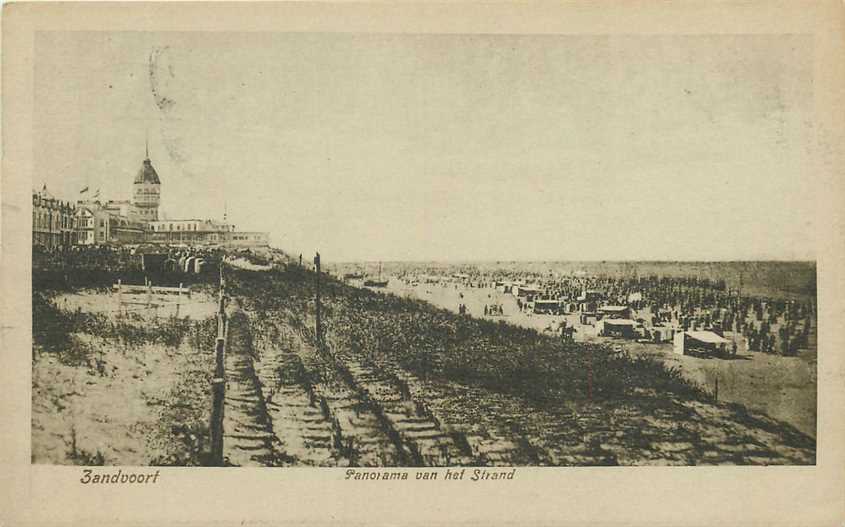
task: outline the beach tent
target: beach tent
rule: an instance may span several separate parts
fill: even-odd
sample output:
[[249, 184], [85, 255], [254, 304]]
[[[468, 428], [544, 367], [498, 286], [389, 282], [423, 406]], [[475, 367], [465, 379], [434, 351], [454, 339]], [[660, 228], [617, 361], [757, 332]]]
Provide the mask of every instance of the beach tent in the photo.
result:
[[681, 355], [686, 355], [692, 353], [719, 354], [724, 353], [726, 346], [730, 341], [711, 331], [686, 331], [677, 333], [674, 337], [674, 353]]
[[601, 321], [602, 327], [601, 334], [605, 336], [610, 336], [628, 338], [636, 338], [636, 322], [629, 319], [612, 319], [604, 319]]
[[630, 310], [628, 306], [616, 305], [606, 305], [608, 306], [603, 306], [598, 309], [599, 312], [606, 317], [611, 318], [626, 319], [630, 317]]
[[653, 341], [657, 343], [668, 342], [672, 341], [674, 336], [675, 330], [674, 328], [667, 326], [660, 325], [656, 325], [651, 328], [651, 334]]
[[563, 303], [557, 300], [536, 300], [533, 305], [533, 310], [535, 314], [560, 314], [564, 311], [563, 307]]

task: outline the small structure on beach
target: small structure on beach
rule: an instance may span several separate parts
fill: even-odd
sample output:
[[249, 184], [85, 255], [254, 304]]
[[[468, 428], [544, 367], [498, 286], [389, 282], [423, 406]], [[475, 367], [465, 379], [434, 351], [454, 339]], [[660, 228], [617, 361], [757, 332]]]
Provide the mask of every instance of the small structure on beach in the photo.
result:
[[637, 324], [634, 320], [628, 319], [611, 318], [607, 319], [603, 319], [597, 323], [597, 334], [603, 336], [629, 338], [636, 338], [637, 336], [636, 328]]
[[535, 286], [521, 285], [513, 285], [511, 289], [511, 293], [516, 297], [520, 298], [524, 298], [529, 301], [533, 300], [537, 296], [539, 296], [543, 292], [540, 288]]
[[147, 272], [161, 272], [166, 270], [166, 262], [168, 258], [167, 252], [154, 245], [144, 244], [133, 249], [132, 252], [139, 260], [141, 269]]
[[629, 319], [631, 314], [630, 308], [628, 306], [620, 305], [607, 305], [599, 308], [598, 312], [607, 318], [618, 319]]
[[717, 355], [725, 354], [727, 344], [731, 342], [719, 335], [711, 331], [685, 331], [674, 334], [674, 353], [681, 355], [685, 355], [698, 353], [702, 354]]
[[650, 335], [654, 343], [661, 343], [673, 341], [674, 336], [675, 332], [675, 328], [669, 326], [661, 325], [655, 325], [651, 327]]
[[579, 320], [580, 324], [585, 325], [592, 325], [596, 323], [598, 319], [597, 313], [593, 312], [581, 312], [579, 315]]
[[533, 304], [533, 312], [536, 314], [546, 314], [559, 315], [565, 313], [564, 302], [558, 300], [544, 299], [535, 300]]
[[581, 295], [577, 298], [577, 301], [582, 303], [585, 302], [596, 302], [602, 299], [602, 293], [597, 290], [584, 290]]

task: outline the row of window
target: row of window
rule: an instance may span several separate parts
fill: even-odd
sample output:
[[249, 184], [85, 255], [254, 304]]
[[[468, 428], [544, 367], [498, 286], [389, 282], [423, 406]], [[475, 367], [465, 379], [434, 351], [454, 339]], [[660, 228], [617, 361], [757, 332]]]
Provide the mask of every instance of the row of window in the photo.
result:
[[217, 240], [219, 235], [215, 232], [204, 231], [198, 232], [191, 232], [162, 231], [152, 233], [155, 239], [164, 240], [164, 239], [179, 240], [191, 240], [204, 239]]
[[69, 229], [73, 228], [73, 217], [67, 214], [63, 214], [48, 212], [41, 212], [33, 211], [33, 225], [35, 228], [46, 229]]
[[173, 223], [168, 224], [152, 225], [154, 231], [197, 231], [199, 224], [194, 223], [186, 224], [175, 224], [175, 229]]

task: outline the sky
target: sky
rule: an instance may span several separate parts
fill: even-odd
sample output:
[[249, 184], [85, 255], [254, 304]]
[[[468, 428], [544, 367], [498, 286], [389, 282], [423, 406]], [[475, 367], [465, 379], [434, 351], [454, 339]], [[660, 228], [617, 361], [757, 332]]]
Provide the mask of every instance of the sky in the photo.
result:
[[815, 258], [816, 189], [812, 171], [812, 40], [802, 35], [632, 36], [244, 33], [41, 32], [35, 40], [34, 189], [44, 184], [59, 198], [76, 200], [82, 187], [99, 188], [106, 199], [128, 199], [148, 141], [151, 159], [162, 181], [162, 214], [167, 218], [222, 218], [224, 209], [238, 229], [269, 231], [272, 244], [295, 254], [319, 251], [325, 261], [466, 260], [719, 260]]

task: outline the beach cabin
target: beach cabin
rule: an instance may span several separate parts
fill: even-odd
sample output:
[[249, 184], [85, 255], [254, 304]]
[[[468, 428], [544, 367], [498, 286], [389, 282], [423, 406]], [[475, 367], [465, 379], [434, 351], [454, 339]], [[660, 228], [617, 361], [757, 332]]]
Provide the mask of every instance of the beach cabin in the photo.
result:
[[563, 302], [556, 300], [536, 300], [533, 304], [533, 312], [536, 314], [548, 314], [559, 315], [564, 313], [564, 309]]
[[514, 285], [511, 281], [503, 281], [501, 282], [496, 282], [496, 289], [501, 293], [510, 294]]
[[619, 319], [629, 319], [631, 314], [629, 306], [615, 305], [607, 305], [599, 308], [598, 311], [602, 316], [606, 318]]
[[637, 324], [634, 320], [626, 319], [605, 319], [600, 321], [601, 327], [599, 334], [603, 336], [627, 338], [637, 338], [636, 326]]
[[196, 258], [195, 256], [190, 256], [185, 259], [184, 265], [183, 272], [188, 273], [190, 273], [193, 269]]
[[685, 331], [675, 334], [674, 339], [674, 353], [681, 355], [697, 354], [718, 355], [724, 354], [730, 341], [711, 331]]
[[580, 324], [585, 325], [592, 325], [596, 323], [598, 319], [597, 314], [593, 312], [581, 312], [579, 316], [579, 320]]
[[542, 290], [535, 286], [515, 285], [512, 289], [513, 295], [520, 298], [524, 298], [529, 301], [538, 296], [542, 293]]
[[673, 341], [675, 330], [674, 328], [667, 326], [660, 325], [656, 325], [651, 328], [651, 336], [652, 340], [656, 343], [661, 343]]
[[592, 302], [596, 301], [601, 300], [602, 296], [601, 292], [597, 290], [586, 290], [576, 299], [580, 302]]

